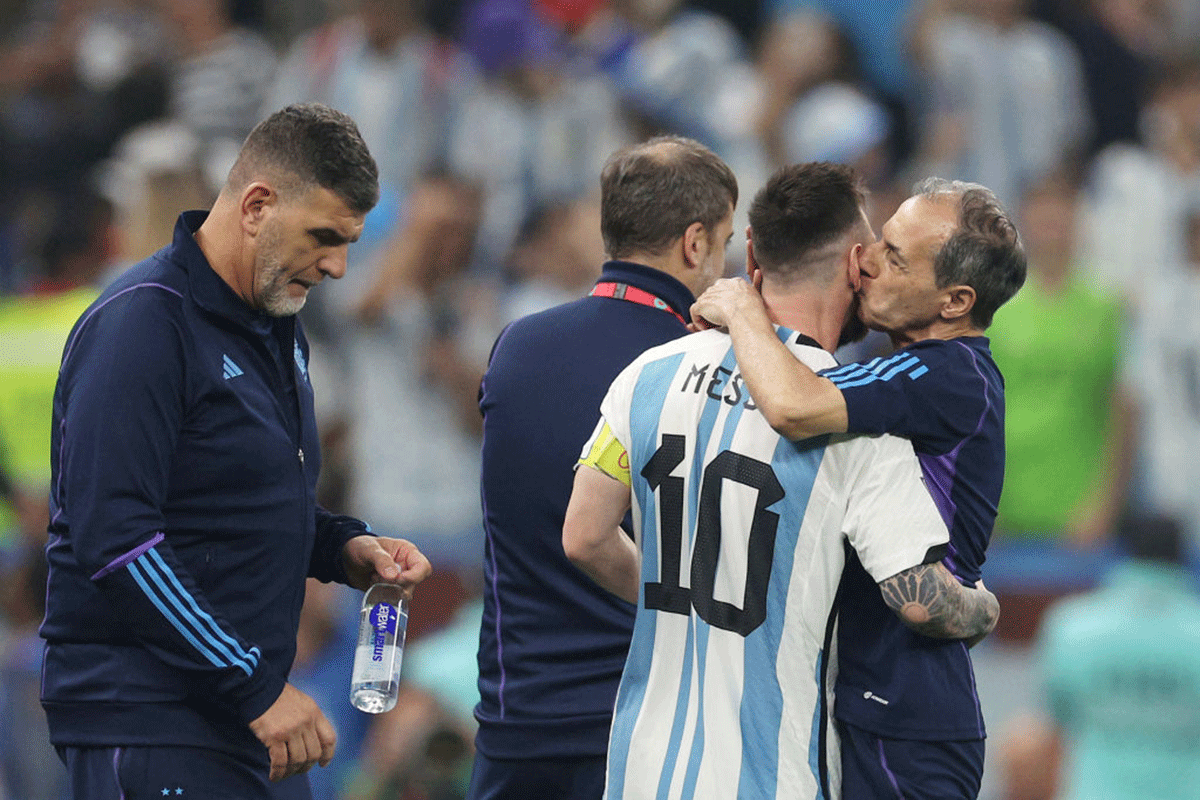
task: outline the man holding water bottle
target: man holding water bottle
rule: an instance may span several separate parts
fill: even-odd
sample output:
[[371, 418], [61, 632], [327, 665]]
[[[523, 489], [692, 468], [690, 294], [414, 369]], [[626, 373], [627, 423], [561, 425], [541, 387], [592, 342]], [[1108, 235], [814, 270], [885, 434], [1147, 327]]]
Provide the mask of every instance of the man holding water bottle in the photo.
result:
[[365, 589], [381, 581], [409, 589], [431, 573], [429, 561], [407, 541], [374, 537], [364, 522], [325, 511], [314, 501], [320, 456], [307, 364], [308, 344], [296, 316], [313, 285], [345, 274], [348, 244], [357, 239], [378, 195], [377, 168], [351, 119], [322, 105], [299, 105], [274, 113], [249, 135], [212, 210], [182, 213], [171, 244], [124, 274], [80, 317], [67, 341], [54, 402], [51, 511], [43, 696], [51, 737], [70, 773], [73, 797], [94, 800], [155, 796], [221, 798], [312, 798], [303, 771], [331, 760], [337, 739], [331, 724], [312, 699], [288, 683], [307, 576]]

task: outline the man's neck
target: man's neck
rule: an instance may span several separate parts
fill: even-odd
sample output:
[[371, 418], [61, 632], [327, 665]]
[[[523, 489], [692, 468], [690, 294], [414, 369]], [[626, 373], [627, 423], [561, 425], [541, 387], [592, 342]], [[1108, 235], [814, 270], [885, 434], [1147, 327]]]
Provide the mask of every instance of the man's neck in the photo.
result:
[[950, 322], [939, 320], [924, 328], [905, 331], [888, 332], [893, 345], [897, 349], [919, 341], [936, 340], [949, 340], [962, 337], [983, 336], [985, 331], [973, 325], [969, 320], [954, 321]]
[[773, 322], [813, 338], [826, 350], [831, 353], [836, 349], [845, 320], [848, 307], [834, 308], [836, 304], [814, 291], [804, 290], [779, 294], [764, 288], [763, 297], [768, 315]]
[[625, 261], [642, 265], [662, 272], [676, 279], [690, 290], [694, 296], [700, 295], [705, 287], [696, 287], [696, 270], [689, 270], [680, 259], [671, 255], [658, 256], [645, 253], [631, 253], [623, 256], [616, 260]]

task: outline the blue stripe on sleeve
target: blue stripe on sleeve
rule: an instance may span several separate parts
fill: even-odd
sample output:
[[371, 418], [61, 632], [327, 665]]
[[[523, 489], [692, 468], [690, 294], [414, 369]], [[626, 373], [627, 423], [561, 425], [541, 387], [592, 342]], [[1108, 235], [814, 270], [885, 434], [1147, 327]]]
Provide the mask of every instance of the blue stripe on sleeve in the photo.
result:
[[[145, 572], [145, 577], [161, 592], [161, 598], [168, 602], [178, 613], [178, 618], [173, 615], [172, 624], [181, 631], [186, 623], [196, 633], [206, 646], [225, 658], [225, 662], [213, 662], [219, 667], [239, 666], [247, 675], [253, 674], [253, 666], [243, 657], [236, 657], [220, 640], [216, 639], [198, 618], [189, 610], [163, 578], [156, 564], [149, 557], [155, 551], [151, 550], [134, 562]], [[167, 573], [174, 580], [168, 569]]]
[[206, 624], [211, 634], [215, 634], [215, 640], [226, 644], [235, 652], [234, 660], [243, 660], [250, 664], [252, 669], [258, 665], [259, 651], [255, 646], [248, 654], [240, 643], [220, 627], [212, 617], [199, 606], [195, 599], [179, 582], [173, 572], [155, 549], [151, 549], [146, 555], [151, 557], [162, 573], [166, 575], [180, 597], [182, 597], [195, 615]]
[[844, 365], [820, 371], [821, 376], [831, 379], [846, 377], [851, 375], [864, 374], [874, 367], [882, 361], [882, 357], [876, 357], [867, 362], [863, 363], [854, 362]]
[[142, 566], [138, 563], [141, 559], [127, 565], [129, 573], [148, 598], [163, 615], [171, 625], [205, 657], [209, 662], [218, 667], [224, 667], [229, 666], [220, 660], [214, 654], [198, 641], [192, 633], [154, 591], [147, 581], [141, 570]]
[[[887, 363], [881, 364], [874, 370], [862, 377], [854, 376], [849, 376], [839, 379], [833, 379], [834, 384], [840, 389], [851, 388], [868, 384], [877, 381], [887, 381], [904, 371], [922, 364], [916, 357], [908, 356], [905, 359], [894, 365]], [[883, 368], [887, 368], [887, 372], [882, 372]]]

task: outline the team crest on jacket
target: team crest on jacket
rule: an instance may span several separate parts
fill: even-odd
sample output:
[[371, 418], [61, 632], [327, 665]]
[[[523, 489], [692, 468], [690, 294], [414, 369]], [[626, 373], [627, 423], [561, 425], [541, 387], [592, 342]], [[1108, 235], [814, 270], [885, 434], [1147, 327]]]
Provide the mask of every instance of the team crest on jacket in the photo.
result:
[[294, 340], [294, 360], [297, 367], [307, 383], [309, 379], [307, 364], [298, 340]]

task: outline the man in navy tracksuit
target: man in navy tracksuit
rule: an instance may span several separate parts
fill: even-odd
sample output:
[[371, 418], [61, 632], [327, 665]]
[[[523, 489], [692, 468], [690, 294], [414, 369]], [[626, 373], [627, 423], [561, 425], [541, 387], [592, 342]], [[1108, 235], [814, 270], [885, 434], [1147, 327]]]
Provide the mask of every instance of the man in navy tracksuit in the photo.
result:
[[606, 592], [567, 560], [562, 547], [562, 527], [579, 451], [593, 429], [601, 400], [615, 376], [645, 349], [686, 334], [684, 316], [697, 294], [722, 274], [737, 196], [736, 178], [722, 161], [697, 142], [676, 137], [661, 137], [614, 154], [601, 174], [602, 231], [609, 260], [590, 296], [516, 321], [498, 337], [481, 389], [480, 406], [484, 416], [482, 495], [486, 534], [484, 612], [480, 639], [477, 753], [468, 798], [598, 800], [604, 788], [604, 768], [614, 700], [632, 633], [634, 607]]
[[377, 168], [350, 118], [322, 106], [290, 106], [267, 119], [249, 136], [212, 211], [183, 213], [171, 244], [124, 274], [82, 315], [68, 338], [55, 397], [47, 613], [40, 633], [47, 640], [42, 697], [53, 741], [67, 766], [75, 799], [310, 797], [305, 777], [271, 784], [331, 759], [337, 735], [315, 702], [287, 682], [307, 576], [364, 588], [379, 580], [413, 586], [431, 572], [428, 561], [408, 542], [373, 537], [362, 521], [329, 513], [314, 503], [320, 460], [304, 333], [295, 317], [313, 284], [345, 274], [346, 252], [378, 196]]

